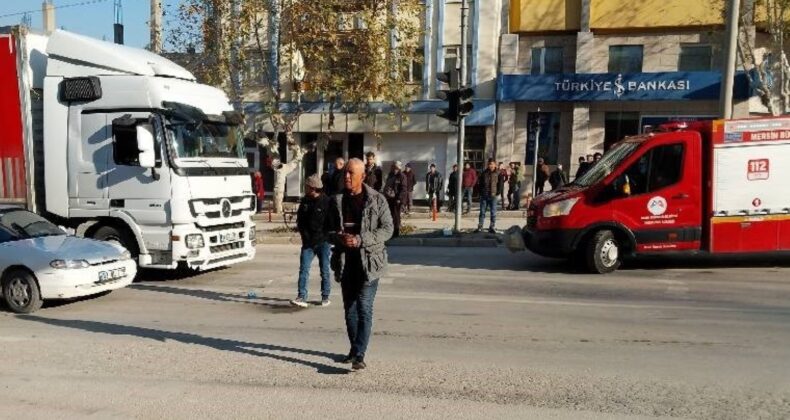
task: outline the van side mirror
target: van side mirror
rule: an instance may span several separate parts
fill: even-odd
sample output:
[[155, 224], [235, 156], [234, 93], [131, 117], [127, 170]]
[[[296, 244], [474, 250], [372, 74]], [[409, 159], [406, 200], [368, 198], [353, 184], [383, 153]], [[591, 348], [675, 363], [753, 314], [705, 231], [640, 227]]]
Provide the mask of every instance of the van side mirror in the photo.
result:
[[138, 162], [140, 167], [145, 168], [154, 168], [156, 164], [155, 147], [155, 141], [153, 131], [153, 127], [149, 124], [140, 124], [136, 126], [137, 148], [139, 152]]

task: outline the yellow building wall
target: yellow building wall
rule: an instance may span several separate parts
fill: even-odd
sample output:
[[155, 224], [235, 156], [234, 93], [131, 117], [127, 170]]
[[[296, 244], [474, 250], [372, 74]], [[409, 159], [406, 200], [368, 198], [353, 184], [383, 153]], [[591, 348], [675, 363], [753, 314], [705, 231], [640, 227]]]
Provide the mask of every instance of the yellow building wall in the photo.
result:
[[510, 21], [511, 33], [536, 32], [578, 31], [580, 27], [581, 0], [510, 0]]
[[723, 25], [723, 0], [591, 0], [591, 29], [621, 29], [679, 27], [696, 26]]

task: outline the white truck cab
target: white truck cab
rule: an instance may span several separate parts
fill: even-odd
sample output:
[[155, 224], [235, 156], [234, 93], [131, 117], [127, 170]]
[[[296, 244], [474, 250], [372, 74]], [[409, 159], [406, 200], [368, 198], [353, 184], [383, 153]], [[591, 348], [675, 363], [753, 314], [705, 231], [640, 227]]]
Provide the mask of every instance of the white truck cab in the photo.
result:
[[[255, 257], [255, 226], [251, 219], [256, 204], [244, 151], [241, 115], [235, 112], [224, 92], [216, 88], [198, 83], [190, 72], [166, 59], [147, 51], [114, 44], [58, 30], [49, 35], [17, 34], [23, 102], [23, 120], [29, 121], [23, 134], [28, 163], [28, 185], [31, 207], [60, 224], [74, 228], [88, 237], [119, 242], [137, 256], [140, 267], [173, 269], [180, 265], [195, 269], [209, 269], [249, 260]], [[43, 101], [43, 116], [39, 113]]]

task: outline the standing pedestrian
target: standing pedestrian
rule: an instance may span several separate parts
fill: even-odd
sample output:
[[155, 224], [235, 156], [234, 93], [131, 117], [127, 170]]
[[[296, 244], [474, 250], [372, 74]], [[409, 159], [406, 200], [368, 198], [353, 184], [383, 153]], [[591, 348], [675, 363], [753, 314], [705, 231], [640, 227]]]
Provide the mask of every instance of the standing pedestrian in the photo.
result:
[[499, 162], [498, 167], [499, 178], [498, 179], [497, 189], [499, 194], [499, 198], [504, 211], [505, 208], [505, 186], [508, 180], [509, 175], [508, 171], [503, 162]]
[[496, 161], [493, 159], [489, 159], [486, 169], [481, 174], [479, 183], [480, 205], [480, 211], [477, 232], [482, 232], [487, 210], [491, 212], [489, 230], [490, 233], [495, 233], [498, 191], [497, 188], [499, 184], [499, 172], [497, 169]]
[[393, 223], [386, 199], [371, 187], [363, 183], [365, 172], [364, 163], [358, 159], [351, 159], [345, 173], [345, 190], [343, 194], [335, 196], [332, 202], [330, 229], [334, 232], [333, 241], [336, 245], [333, 257], [333, 268], [337, 273], [341, 283], [347, 333], [350, 345], [349, 353], [342, 363], [352, 363], [352, 369], [359, 370], [367, 367], [365, 360], [373, 324], [373, 306], [380, 279], [386, 269], [387, 257], [385, 243], [393, 235]]
[[471, 211], [472, 201], [472, 197], [474, 188], [477, 183], [477, 171], [471, 167], [470, 163], [465, 163], [462, 178], [463, 195], [462, 199], [466, 201], [467, 207], [463, 213], [466, 214]]
[[579, 164], [574, 180], [584, 175], [589, 170], [590, 166], [590, 165], [586, 160], [584, 156], [580, 156], [578, 160]]
[[568, 183], [568, 175], [564, 172], [562, 164], [558, 164], [556, 169], [553, 171], [549, 177], [549, 182], [551, 186], [552, 190], [556, 190], [562, 187]]
[[331, 199], [323, 193], [323, 183], [317, 174], [308, 177], [305, 183], [305, 195], [301, 200], [297, 213], [297, 226], [302, 242], [298, 283], [298, 294], [296, 299], [292, 300], [291, 304], [300, 307], [307, 307], [308, 287], [310, 267], [314, 257], [318, 256], [321, 278], [321, 306], [328, 306], [331, 289], [330, 256], [329, 232], [328, 227], [329, 221], [328, 217]]
[[449, 204], [448, 211], [455, 212], [456, 208], [456, 204], [458, 197], [457, 189], [458, 177], [458, 165], [454, 164], [452, 167], [452, 171], [448, 178], [448, 192]]
[[602, 153], [598, 152], [596, 152], [593, 156], [593, 164], [597, 164], [602, 158], [603, 157]]
[[513, 165], [513, 169], [511, 173], [509, 186], [512, 193], [510, 210], [517, 210], [520, 208], [521, 196], [521, 188], [523, 183], [524, 177], [523, 168], [519, 162], [514, 162], [510, 164]]
[[416, 185], [416, 176], [413, 171], [411, 163], [407, 163], [405, 168], [403, 172], [406, 180], [406, 192], [407, 196], [405, 202], [405, 211], [407, 215], [410, 215], [412, 210], [414, 189]]
[[438, 212], [442, 205], [441, 201], [443, 188], [443, 178], [441, 173], [436, 170], [436, 165], [432, 163], [429, 167], [429, 171], [426, 175], [425, 184], [426, 182], [426, 191], [429, 207], [432, 210], [435, 203], [435, 205]]
[[343, 177], [345, 164], [345, 160], [341, 157], [335, 158], [334, 166], [331, 171], [326, 173], [322, 179], [322, 183], [325, 187], [325, 191], [328, 196], [332, 196], [341, 193], [343, 190]]
[[379, 165], [378, 167], [375, 152], [369, 151], [366, 155], [365, 178], [364, 183], [380, 193], [382, 189], [384, 179], [383, 178], [383, 171]]
[[253, 190], [256, 197], [257, 207], [257, 213], [263, 212], [265, 194], [265, 190], [264, 185], [262, 173], [259, 171], [255, 171], [253, 179]]
[[537, 165], [536, 177], [535, 182], [535, 196], [541, 195], [544, 191], [546, 181], [547, 182], [550, 175], [550, 171], [543, 158], [538, 158]]
[[401, 207], [406, 197], [406, 178], [402, 171], [402, 163], [397, 161], [392, 164], [391, 170], [384, 187], [384, 193], [390, 208], [393, 225], [393, 237], [398, 237], [401, 225]]

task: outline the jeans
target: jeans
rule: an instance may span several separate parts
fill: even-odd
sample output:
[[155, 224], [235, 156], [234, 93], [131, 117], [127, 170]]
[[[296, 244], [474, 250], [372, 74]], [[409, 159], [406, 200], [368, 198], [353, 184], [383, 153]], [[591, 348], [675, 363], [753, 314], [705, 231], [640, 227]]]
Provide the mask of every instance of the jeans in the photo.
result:
[[[364, 357], [369, 343], [373, 324], [373, 305], [378, 286], [378, 279], [365, 282], [363, 278], [352, 278], [359, 276], [351, 274], [343, 278], [342, 285], [342, 290], [347, 332], [350, 344], [350, 355], [360, 358]], [[363, 272], [360, 276], [364, 276]]]
[[464, 188], [463, 191], [463, 195], [462, 200], [466, 200], [465, 201], [467, 205], [467, 212], [471, 211], [472, 203], [473, 188]]
[[318, 256], [321, 276], [321, 282], [322, 300], [327, 299], [330, 295], [331, 290], [330, 259], [331, 248], [329, 242], [324, 242], [314, 247], [306, 247], [301, 249], [298, 285], [298, 298], [307, 299], [308, 295], [307, 289], [311, 264], [315, 256]]
[[496, 224], [497, 202], [497, 197], [486, 197], [480, 196], [480, 209], [478, 229], [482, 229], [484, 224], [487, 209], [490, 210], [491, 215], [490, 220], [490, 228], [494, 229]]

